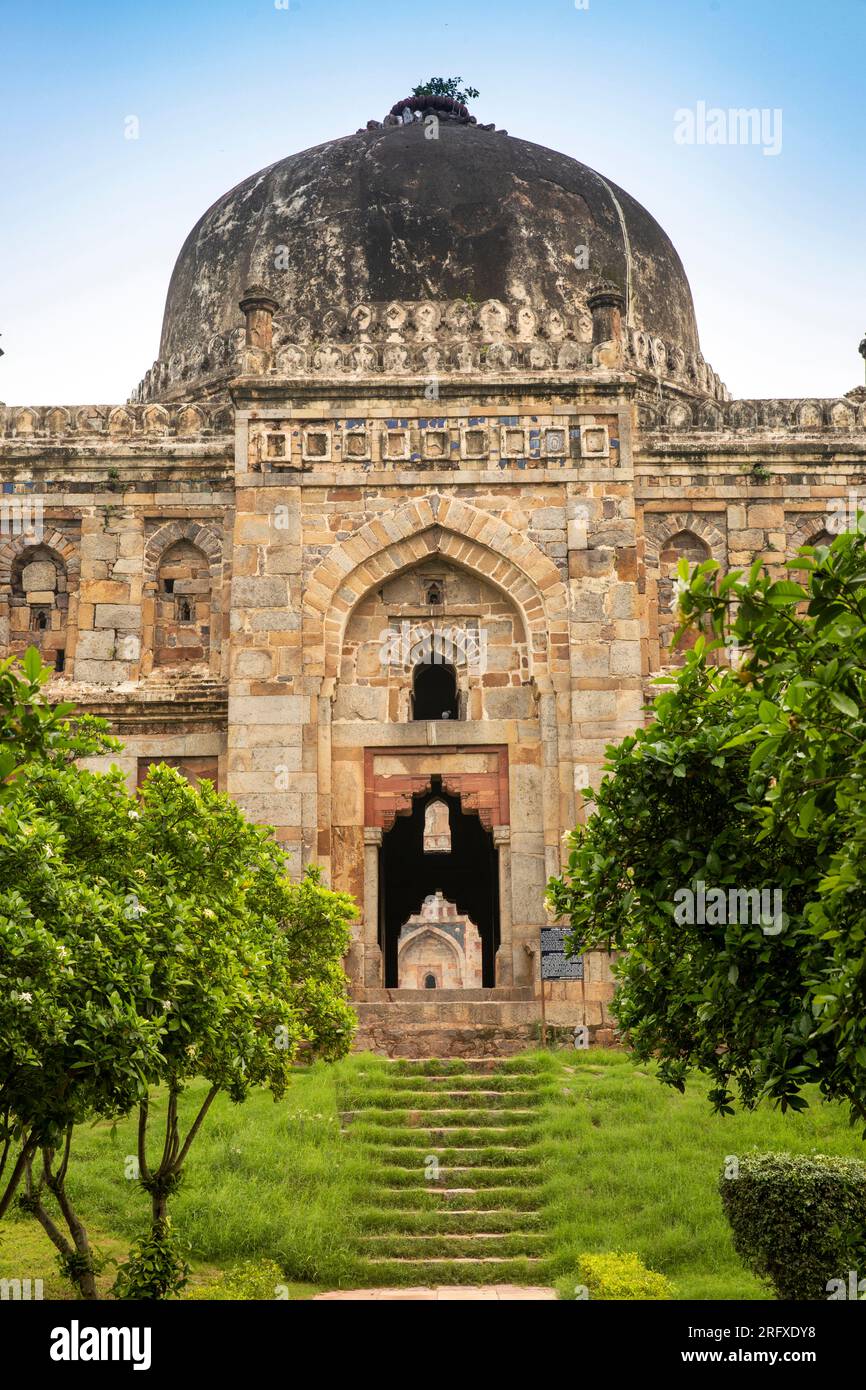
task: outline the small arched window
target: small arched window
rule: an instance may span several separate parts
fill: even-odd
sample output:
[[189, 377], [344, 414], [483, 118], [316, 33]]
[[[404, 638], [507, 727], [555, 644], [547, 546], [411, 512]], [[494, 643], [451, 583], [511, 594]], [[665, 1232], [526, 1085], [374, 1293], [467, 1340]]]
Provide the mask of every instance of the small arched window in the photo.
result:
[[154, 666], [169, 666], [208, 661], [210, 652], [211, 624], [211, 577], [209, 563], [204, 553], [189, 540], [180, 540], [168, 547], [161, 555], [157, 572], [154, 645]]
[[435, 989], [437, 986], [436, 978], [432, 973], [428, 973], [425, 977], [424, 982], [424, 989]]
[[701, 563], [710, 557], [710, 550], [705, 542], [689, 530], [682, 530], [669, 538], [662, 551], [660, 557], [663, 567], [671, 567], [675, 570], [677, 563], [681, 558], [685, 558], [691, 566]]
[[688, 631], [681, 637], [675, 650], [670, 647], [679, 623], [677, 588], [677, 573], [680, 560], [685, 559], [690, 569], [711, 557], [710, 548], [703, 539], [687, 528], [671, 536], [661, 550], [658, 589], [658, 618], [660, 647], [667, 665], [683, 665], [685, 651], [693, 647], [698, 633], [694, 630]]
[[459, 719], [459, 708], [456, 672], [454, 666], [433, 662], [416, 665], [413, 677], [413, 694], [412, 707], [414, 720]]
[[11, 592], [9, 600], [9, 640], [13, 649], [33, 644], [37, 646], [46, 664], [54, 664], [56, 650], [65, 645], [65, 631], [69, 597], [66, 567], [61, 555], [51, 547], [40, 544], [26, 547], [16, 555], [11, 567]]

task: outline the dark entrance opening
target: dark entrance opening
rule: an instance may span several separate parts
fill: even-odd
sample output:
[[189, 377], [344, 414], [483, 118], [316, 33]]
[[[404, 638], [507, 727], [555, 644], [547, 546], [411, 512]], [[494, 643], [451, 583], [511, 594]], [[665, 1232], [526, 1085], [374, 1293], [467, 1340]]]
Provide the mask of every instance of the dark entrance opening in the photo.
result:
[[453, 666], [439, 663], [419, 663], [415, 668], [413, 679], [413, 696], [412, 701], [413, 719], [420, 720], [458, 719], [459, 715], [457, 680], [456, 672]]
[[[499, 943], [498, 857], [491, 832], [484, 827], [477, 813], [463, 811], [459, 796], [442, 791], [441, 777], [433, 776], [429, 789], [414, 796], [411, 814], [397, 814], [392, 828], [383, 834], [380, 865], [380, 942], [384, 963], [384, 987], [398, 987], [398, 942], [401, 926], [418, 911], [427, 896], [439, 891], [477, 926], [482, 942], [482, 986], [489, 989], [495, 985], [495, 958]], [[448, 805], [451, 837], [451, 852], [425, 853], [423, 846], [426, 806], [435, 799]]]
[[435, 989], [437, 986], [435, 976], [431, 974], [426, 974], [424, 982], [424, 987], [427, 989]]

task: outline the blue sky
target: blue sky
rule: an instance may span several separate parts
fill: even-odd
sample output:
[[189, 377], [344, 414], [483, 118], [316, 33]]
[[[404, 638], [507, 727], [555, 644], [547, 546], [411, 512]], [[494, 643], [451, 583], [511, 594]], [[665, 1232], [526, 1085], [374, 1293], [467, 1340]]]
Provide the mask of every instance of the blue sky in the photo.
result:
[[[866, 49], [866, 0], [591, 0], [584, 10], [572, 0], [418, 0], [290, 0], [286, 10], [269, 0], [143, 0], [139, 3], [66, 2], [49, 5], [7, 5], [3, 25], [3, 135], [0, 150], [0, 398], [13, 405], [123, 401], [156, 355], [165, 293], [181, 241], [207, 206], [242, 178], [286, 154], [353, 131], [431, 75], [459, 75], [482, 92], [473, 112], [521, 137], [566, 151], [627, 189], [657, 217], [680, 251], [694, 294], [704, 354], [736, 395], [838, 395], [864, 379], [856, 347], [866, 328], [866, 184], [863, 177], [863, 56]], [[754, 145], [681, 145], [674, 140], [676, 110], [706, 106], [782, 109], [782, 150], [773, 158]], [[139, 139], [123, 138], [129, 116], [139, 120]]]

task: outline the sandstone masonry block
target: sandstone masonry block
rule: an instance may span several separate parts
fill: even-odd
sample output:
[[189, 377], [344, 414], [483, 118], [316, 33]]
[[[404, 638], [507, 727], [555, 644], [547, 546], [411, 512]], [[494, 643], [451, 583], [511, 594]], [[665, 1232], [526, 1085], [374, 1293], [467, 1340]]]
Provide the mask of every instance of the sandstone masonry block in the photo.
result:
[[232, 601], [235, 606], [251, 608], [264, 608], [285, 605], [288, 599], [287, 583], [285, 579], [274, 577], [252, 577], [248, 578], [235, 578], [232, 583]]
[[139, 607], [135, 605], [121, 605], [106, 603], [96, 603], [94, 609], [94, 628], [114, 628], [118, 630], [135, 630], [140, 626], [141, 618], [141, 612]]

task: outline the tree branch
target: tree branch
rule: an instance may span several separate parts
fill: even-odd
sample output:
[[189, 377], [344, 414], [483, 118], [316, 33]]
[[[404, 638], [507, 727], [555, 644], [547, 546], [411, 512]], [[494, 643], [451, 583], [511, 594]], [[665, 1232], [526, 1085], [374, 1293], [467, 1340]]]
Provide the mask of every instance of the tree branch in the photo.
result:
[[179, 1171], [200, 1128], [213, 1101], [219, 1093], [219, 1087], [213, 1085], [199, 1111], [175, 1162], [175, 1171]]
[[4, 1191], [0, 1199], [0, 1220], [4, 1216], [15, 1194], [22, 1176], [36, 1149], [37, 1145], [31, 1134], [23, 1145]]
[[146, 1156], [146, 1141], [149, 1105], [149, 1098], [146, 1094], [139, 1106], [138, 1137], [137, 1147], [138, 1151], [138, 1157], [139, 1175], [141, 1179], [149, 1180], [151, 1175]]

